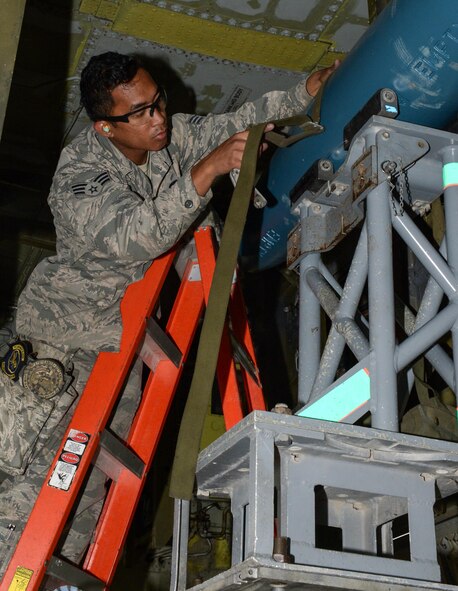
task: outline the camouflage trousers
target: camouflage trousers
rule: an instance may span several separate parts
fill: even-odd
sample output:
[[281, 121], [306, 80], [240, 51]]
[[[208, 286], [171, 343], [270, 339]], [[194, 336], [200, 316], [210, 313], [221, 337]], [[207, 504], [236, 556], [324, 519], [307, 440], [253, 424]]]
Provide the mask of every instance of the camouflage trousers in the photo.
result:
[[[79, 396], [84, 388], [96, 358], [96, 353], [79, 351], [71, 359], [74, 365], [75, 380], [68, 390], [71, 394], [71, 404], [62, 414], [62, 409], [56, 408], [60, 418], [42, 447], [34, 452], [24, 473], [14, 476], [6, 475], [0, 486], [0, 581], [4, 574], [46, 475], [58, 449], [75, 409]], [[106, 475], [93, 465], [87, 483], [76, 505], [71, 518], [60, 540], [55, 553], [77, 565], [81, 562], [91, 540], [103, 503], [106, 492]], [[142, 364], [141, 360], [137, 360], [126, 383], [110, 424], [110, 430], [120, 437], [124, 439], [127, 435], [140, 400]], [[6, 387], [3, 381], [0, 386]], [[60, 360], [66, 361], [61, 355]]]

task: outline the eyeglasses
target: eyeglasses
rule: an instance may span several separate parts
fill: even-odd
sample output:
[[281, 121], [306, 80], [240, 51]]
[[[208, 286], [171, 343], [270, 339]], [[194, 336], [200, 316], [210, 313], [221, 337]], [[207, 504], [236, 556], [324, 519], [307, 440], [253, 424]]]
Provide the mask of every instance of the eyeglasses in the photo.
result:
[[159, 96], [157, 97], [155, 101], [150, 104], [144, 106], [122, 115], [116, 116], [104, 116], [100, 118], [110, 122], [120, 122], [129, 123], [134, 126], [141, 126], [147, 124], [157, 108], [160, 112], [164, 112], [167, 102], [167, 96], [165, 90], [158, 87]]

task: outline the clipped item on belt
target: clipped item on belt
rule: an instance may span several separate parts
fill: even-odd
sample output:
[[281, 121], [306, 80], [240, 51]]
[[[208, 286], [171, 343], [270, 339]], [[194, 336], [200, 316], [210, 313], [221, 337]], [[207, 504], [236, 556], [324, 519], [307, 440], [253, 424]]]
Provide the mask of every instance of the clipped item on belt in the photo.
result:
[[23, 370], [27, 363], [32, 352], [32, 346], [29, 341], [17, 339], [16, 341], [2, 343], [0, 347], [0, 368], [2, 372], [14, 381], [18, 380]]
[[57, 395], [67, 387], [69, 381], [66, 377], [64, 366], [59, 361], [49, 358], [38, 359], [33, 352], [32, 344], [29, 341], [17, 339], [13, 341], [2, 343], [0, 346], [0, 370], [13, 381], [18, 381], [22, 386], [41, 398], [50, 399]]
[[48, 399], [52, 398], [61, 392], [66, 384], [64, 367], [58, 360], [47, 358], [41, 359], [29, 359], [28, 364], [24, 367], [23, 372], [21, 377], [23, 386], [41, 398]]

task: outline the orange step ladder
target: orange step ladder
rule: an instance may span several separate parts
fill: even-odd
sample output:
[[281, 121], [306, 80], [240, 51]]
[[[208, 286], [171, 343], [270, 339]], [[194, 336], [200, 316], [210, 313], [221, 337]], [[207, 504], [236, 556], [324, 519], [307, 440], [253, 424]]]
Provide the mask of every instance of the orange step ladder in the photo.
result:
[[[172, 251], [155, 260], [142, 280], [129, 286], [121, 304], [123, 331], [119, 353], [101, 352], [98, 357], [60, 448], [53, 462], [1, 583], [0, 591], [38, 591], [46, 574], [67, 584], [82, 589], [108, 589], [114, 575], [168, 412], [209, 293], [215, 265], [212, 228], [201, 228], [194, 234], [197, 258], [188, 261], [165, 331], [161, 331], [151, 316], [157, 308], [161, 290], [177, 251]], [[255, 359], [240, 286], [234, 281], [229, 307], [231, 333], [227, 324], [222, 337], [217, 373], [226, 428], [231, 428], [250, 410], [266, 410], [254, 363], [239, 367], [243, 380], [245, 401], [239, 389], [232, 345], [237, 342], [250, 361]], [[92, 461], [112, 480], [94, 536], [82, 567], [75, 567], [53, 553]], [[125, 445], [109, 433], [105, 428], [136, 354], [140, 356], [150, 369], [140, 404]], [[50, 479], [58, 477], [62, 460], [69, 460], [69, 470], [73, 474], [64, 488], [49, 486]], [[70, 447], [78, 450], [76, 456], [61, 455]]]

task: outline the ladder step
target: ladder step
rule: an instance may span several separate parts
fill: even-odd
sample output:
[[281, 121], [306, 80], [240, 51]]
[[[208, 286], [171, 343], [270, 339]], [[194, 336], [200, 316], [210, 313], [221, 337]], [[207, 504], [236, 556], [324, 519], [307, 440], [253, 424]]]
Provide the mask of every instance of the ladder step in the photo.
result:
[[91, 546], [84, 565], [86, 569], [98, 578], [108, 582], [112, 580], [130, 527], [144, 482], [127, 469], [120, 473], [117, 483], [112, 484], [108, 493], [96, 533], [94, 542]]
[[179, 367], [182, 359], [182, 355], [180, 350], [172, 340], [162, 329], [152, 317], [147, 319], [147, 325], [145, 335], [139, 354], [144, 363], [154, 372], [159, 362], [166, 359], [170, 359], [175, 366]]
[[105, 588], [105, 583], [94, 576], [58, 557], [52, 556], [48, 563], [46, 574], [55, 578], [63, 582], [67, 585], [73, 586], [81, 589], [95, 591], [103, 591]]
[[104, 430], [101, 435], [100, 440], [100, 446], [96, 458], [95, 465], [105, 473], [112, 480], [117, 481], [120, 473], [123, 469], [128, 469], [140, 479], [145, 471], [145, 464], [136, 454], [108, 430]]
[[[175, 256], [173, 251], [154, 261], [142, 280], [130, 285], [121, 303], [123, 330], [120, 351], [100, 353], [76, 408], [67, 433], [47, 476], [0, 586], [0, 591], [10, 591], [12, 580], [27, 579], [27, 591], [38, 591], [43, 578], [47, 574], [68, 585], [87, 590], [107, 589], [112, 580], [153, 458], [208, 295], [215, 263], [211, 231], [196, 232], [196, 240], [199, 244], [199, 264], [189, 259], [165, 331], [150, 317], [157, 304], [161, 288]], [[82, 570], [53, 555], [74, 503], [84, 485], [87, 472], [91, 464], [96, 464], [112, 481]], [[151, 370], [143, 390], [142, 400], [133, 421], [126, 444], [105, 429], [137, 353]], [[228, 429], [243, 417], [243, 408], [238, 389], [229, 332], [226, 326], [219, 359], [219, 376], [223, 384], [223, 409]], [[234, 334], [248, 356], [255, 360], [242, 300], [232, 303]], [[78, 455], [73, 475], [67, 486], [55, 487], [52, 483], [62, 451], [67, 451], [69, 463]], [[263, 406], [261, 398], [255, 400], [259, 386], [249, 377], [255, 396], [250, 392], [249, 408]], [[87, 437], [83, 443], [75, 439], [75, 435]], [[234, 297], [241, 293], [234, 284]]]

